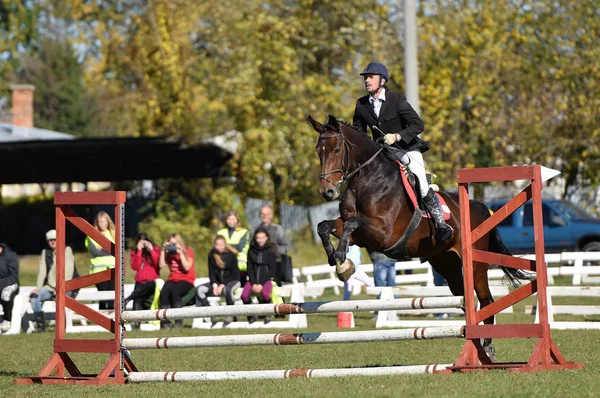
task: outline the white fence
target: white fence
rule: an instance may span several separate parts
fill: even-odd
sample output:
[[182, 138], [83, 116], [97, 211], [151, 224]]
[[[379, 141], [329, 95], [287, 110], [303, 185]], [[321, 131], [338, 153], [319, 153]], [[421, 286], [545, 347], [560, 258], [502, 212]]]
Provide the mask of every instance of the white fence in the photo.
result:
[[[571, 296], [597, 297], [594, 288], [581, 287], [585, 293], [579, 293], [576, 287], [585, 284], [600, 283], [600, 266], [586, 266], [591, 262], [600, 262], [600, 252], [566, 252], [559, 254], [546, 254], [546, 261], [549, 265], [548, 272], [549, 283], [553, 284], [555, 276], [572, 276], [571, 281], [574, 288], [569, 290], [565, 287], [549, 287], [549, 301], [550, 321], [554, 328], [580, 327], [585, 328], [597, 328], [600, 322], [571, 322], [571, 326], [558, 322], [553, 322], [553, 314], [565, 314], [590, 316], [600, 314], [600, 306], [552, 306], [552, 297], [564, 295]], [[283, 288], [283, 293], [289, 297], [292, 293], [289, 286], [302, 286], [302, 299], [305, 294], [314, 297], [321, 296], [326, 289], [332, 289], [336, 296], [340, 294], [343, 283], [337, 279], [333, 267], [326, 264], [294, 268], [294, 283]], [[397, 285], [407, 285], [406, 289], [410, 289], [410, 286], [433, 287], [433, 278], [429, 264], [415, 260], [396, 263], [396, 271], [412, 270], [412, 274], [396, 275]], [[30, 313], [29, 294], [34, 287], [21, 285], [20, 292], [15, 299], [11, 329], [6, 334], [16, 334], [20, 332], [22, 318], [26, 313]], [[104, 330], [98, 326], [85, 324], [85, 320], [70, 311], [67, 311], [67, 332], [75, 332]], [[112, 292], [99, 292], [93, 288], [82, 289], [77, 299], [87, 303], [92, 308], [97, 308], [95, 301], [104, 299]], [[507, 285], [503, 272], [496, 268], [490, 270], [488, 274], [492, 285]], [[369, 274], [373, 272], [373, 264], [361, 264], [361, 269]], [[44, 304], [44, 311], [54, 312], [54, 303], [49, 301]], [[287, 327], [300, 327], [305, 321], [298, 322], [294, 319]], [[362, 292], [361, 285], [356, 282], [354, 294]], [[199, 319], [194, 322], [197, 327], [208, 326]], [[271, 326], [285, 326], [283, 321], [273, 321]], [[207, 282], [208, 278], [197, 278], [196, 285]], [[125, 285], [126, 294], [133, 289], [133, 285]], [[154, 325], [143, 325], [142, 328], [156, 328]], [[389, 320], [394, 320], [399, 313], [390, 316]], [[528, 307], [526, 311], [533, 312], [534, 308]], [[212, 302], [218, 302], [219, 298], [212, 298]], [[534, 255], [526, 255], [525, 258], [534, 258]], [[82, 325], [75, 325], [78, 321]], [[427, 295], [425, 292], [418, 295]]]

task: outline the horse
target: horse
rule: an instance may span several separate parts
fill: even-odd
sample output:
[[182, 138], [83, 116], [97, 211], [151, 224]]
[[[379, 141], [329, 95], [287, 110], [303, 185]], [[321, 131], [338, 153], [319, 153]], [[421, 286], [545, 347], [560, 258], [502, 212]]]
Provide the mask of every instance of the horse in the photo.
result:
[[[352, 244], [385, 254], [395, 259], [420, 258], [427, 260], [435, 270], [445, 278], [453, 295], [464, 296], [464, 289], [461, 258], [460, 215], [458, 195], [453, 193], [440, 192], [450, 211], [451, 215], [447, 222], [455, 231], [450, 239], [440, 242], [435, 238], [435, 228], [431, 219], [422, 219], [420, 208], [412, 208], [398, 166], [384, 148], [373, 141], [364, 133], [330, 115], [327, 123], [321, 124], [309, 116], [308, 120], [315, 131], [319, 133], [316, 149], [321, 165], [319, 192], [326, 201], [340, 200], [339, 211], [340, 217], [334, 220], [324, 220], [318, 224], [318, 232], [330, 265], [335, 266], [339, 278], [346, 281], [354, 271], [354, 265], [345, 259], [348, 246]], [[481, 307], [491, 304], [493, 300], [488, 283], [488, 263], [474, 262], [474, 287]], [[476, 249], [511, 255], [495, 228], [473, 245]], [[489, 210], [483, 202], [471, 200], [470, 213], [471, 224], [474, 229], [490, 216]], [[519, 285], [518, 279], [530, 279], [521, 270], [504, 267], [500, 267], [515, 288]], [[494, 352], [490, 339], [484, 339], [484, 349], [492, 359]], [[329, 235], [333, 235], [340, 240], [336, 250], [333, 246]], [[494, 324], [494, 315], [485, 320], [484, 324]], [[341, 192], [343, 183], [347, 185], [345, 191]]]

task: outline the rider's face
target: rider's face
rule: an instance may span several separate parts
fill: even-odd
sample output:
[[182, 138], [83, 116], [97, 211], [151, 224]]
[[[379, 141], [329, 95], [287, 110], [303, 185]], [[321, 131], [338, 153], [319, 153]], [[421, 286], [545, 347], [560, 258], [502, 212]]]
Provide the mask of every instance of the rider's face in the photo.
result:
[[366, 74], [368, 75], [364, 75], [364, 79], [365, 89], [369, 92], [371, 92], [375, 90], [379, 87], [379, 84], [381, 77], [380, 75], [372, 74]]

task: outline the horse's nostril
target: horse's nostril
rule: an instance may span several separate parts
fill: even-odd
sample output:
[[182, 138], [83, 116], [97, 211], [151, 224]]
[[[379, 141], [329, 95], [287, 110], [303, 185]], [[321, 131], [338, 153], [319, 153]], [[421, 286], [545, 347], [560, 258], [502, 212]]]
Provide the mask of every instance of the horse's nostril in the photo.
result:
[[334, 196], [334, 191], [332, 189], [328, 189], [326, 192], [327, 197], [331, 197], [330, 198]]

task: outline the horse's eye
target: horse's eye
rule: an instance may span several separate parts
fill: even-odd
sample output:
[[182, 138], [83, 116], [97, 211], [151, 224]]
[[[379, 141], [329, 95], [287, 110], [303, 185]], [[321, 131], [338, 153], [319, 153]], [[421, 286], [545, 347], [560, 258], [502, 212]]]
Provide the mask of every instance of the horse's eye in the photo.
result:
[[336, 148], [334, 151], [334, 153], [338, 153], [342, 150], [340, 148]]

